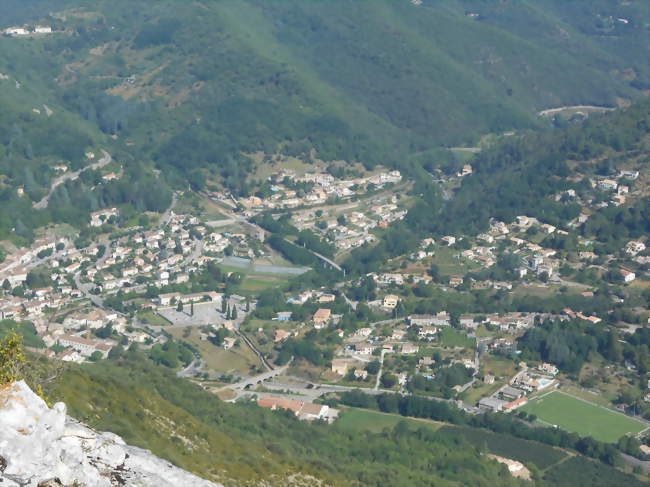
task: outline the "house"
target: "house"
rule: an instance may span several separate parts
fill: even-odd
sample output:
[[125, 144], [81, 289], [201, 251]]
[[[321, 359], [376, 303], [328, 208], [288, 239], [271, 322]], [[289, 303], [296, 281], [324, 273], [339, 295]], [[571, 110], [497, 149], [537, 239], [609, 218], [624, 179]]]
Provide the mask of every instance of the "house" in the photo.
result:
[[452, 236], [445, 236], [441, 238], [441, 242], [448, 246], [450, 246], [456, 243], [456, 238]]
[[319, 308], [314, 314], [312, 319], [314, 324], [314, 327], [318, 329], [325, 328], [323, 327], [327, 326], [331, 318], [331, 310], [327, 308]]
[[234, 347], [237, 341], [237, 339], [232, 337], [225, 337], [222, 345], [225, 350], [229, 350]]
[[333, 360], [332, 363], [331, 368], [332, 372], [339, 374], [337, 375], [345, 376], [347, 373], [350, 362], [347, 360]]
[[158, 296], [158, 301], [161, 306], [168, 306], [174, 303], [180, 298], [181, 294], [176, 292], [177, 293], [170, 293], [162, 294]]
[[91, 213], [90, 218], [91, 216], [90, 225], [94, 227], [98, 227], [109, 221], [110, 218], [117, 217], [119, 213], [118, 208], [113, 208], [109, 209], [101, 210]]
[[636, 255], [646, 249], [646, 247], [644, 243], [639, 241], [631, 241], [627, 243], [625, 248], [625, 252], [631, 255]]
[[419, 338], [425, 339], [433, 337], [437, 334], [438, 330], [436, 327], [430, 326], [424, 326], [419, 329], [418, 334]]
[[327, 303], [334, 302], [336, 298], [335, 295], [331, 294], [321, 294], [323, 295], [319, 296], [318, 301], [320, 303]]
[[365, 370], [355, 369], [354, 374], [355, 379], [361, 380], [365, 380], [368, 376], [368, 372]]
[[357, 336], [363, 337], [367, 337], [371, 335], [372, 333], [372, 328], [364, 327], [366, 328], [361, 328], [355, 331], [354, 335]]
[[371, 344], [365, 343], [361, 343], [363, 344], [359, 344], [355, 345], [355, 350], [358, 354], [365, 355], [370, 355], [374, 352], [374, 348]]
[[279, 329], [275, 331], [274, 342], [281, 342], [285, 340], [291, 336], [291, 334], [288, 330]]
[[494, 375], [488, 374], [486, 374], [483, 379], [483, 382], [486, 384], [492, 384], [495, 382], [495, 378]]
[[391, 294], [390, 295], [386, 295], [383, 300], [383, 307], [388, 309], [392, 309], [396, 308], [397, 305], [400, 300], [399, 296]]
[[416, 345], [410, 344], [406, 343], [408, 344], [403, 344], [401, 348], [401, 353], [406, 354], [414, 354], [418, 353], [419, 347]]
[[629, 283], [635, 280], [636, 276], [634, 272], [629, 271], [625, 269], [620, 269], [620, 273], [623, 278], [624, 283]]
[[615, 181], [610, 179], [605, 179], [598, 181], [597, 185], [599, 189], [604, 190], [616, 190], [618, 185], [619, 184]]
[[281, 397], [273, 397], [267, 396], [258, 400], [258, 406], [275, 410], [283, 409], [291, 411], [300, 419], [310, 421], [320, 419], [327, 419], [336, 410], [330, 410], [330, 406]]
[[406, 332], [402, 330], [395, 330], [392, 332], [391, 339], [394, 340], [403, 340], [406, 335]]
[[542, 372], [547, 373], [552, 375], [556, 375], [558, 372], [558, 368], [552, 364], [548, 363], [543, 363], [537, 368]]

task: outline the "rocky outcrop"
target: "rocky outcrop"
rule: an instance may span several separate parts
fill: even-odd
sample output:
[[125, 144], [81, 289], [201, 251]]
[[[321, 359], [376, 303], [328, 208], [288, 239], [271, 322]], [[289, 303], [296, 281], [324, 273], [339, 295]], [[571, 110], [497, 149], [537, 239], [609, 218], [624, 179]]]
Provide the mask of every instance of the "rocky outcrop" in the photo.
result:
[[127, 445], [120, 437], [114, 434], [97, 432], [67, 416], [65, 403], [57, 403], [51, 408], [22, 381], [0, 387], [0, 487], [73, 486], [102, 487], [106, 486], [177, 487], [213, 487], [217, 485], [176, 467], [145, 450]]

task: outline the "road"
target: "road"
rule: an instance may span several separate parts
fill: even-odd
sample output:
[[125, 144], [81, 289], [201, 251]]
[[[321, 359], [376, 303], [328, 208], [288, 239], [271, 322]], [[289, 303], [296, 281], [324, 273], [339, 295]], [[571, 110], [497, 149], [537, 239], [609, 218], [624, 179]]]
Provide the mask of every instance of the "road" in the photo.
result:
[[171, 203], [169, 207], [163, 214], [160, 219], [159, 223], [159, 227], [161, 228], [167, 225], [171, 218], [173, 210], [176, 205], [178, 200], [178, 196], [175, 191], [172, 195], [172, 199]]
[[[305, 247], [303, 247], [318, 258], [331, 266], [341, 272], [345, 272], [343, 270], [340, 266], [330, 259], [312, 250]], [[295, 243], [290, 241], [286, 239], [282, 239], [286, 242], [293, 245], [297, 245]]]
[[49, 200], [56, 188], [67, 181], [76, 180], [80, 174], [90, 169], [98, 169], [104, 167], [112, 161], [112, 158], [110, 154], [104, 150], [102, 150], [103, 157], [96, 162], [76, 171], [66, 173], [54, 179], [47, 195], [32, 206], [36, 209], [43, 209], [47, 207], [49, 203]]
[[240, 391], [244, 390], [248, 387], [259, 384], [270, 379], [280, 375], [285, 372], [289, 365], [289, 364], [266, 372], [252, 377], [249, 377], [238, 382], [233, 384], [230, 384], [219, 389], [221, 391], [230, 389], [231, 390]]
[[381, 376], [382, 378], [384, 360], [384, 356], [387, 351], [383, 349], [381, 350], [380, 361], [380, 367], [379, 371], [377, 375], [376, 382], [374, 388], [374, 390], [379, 390], [379, 387]]

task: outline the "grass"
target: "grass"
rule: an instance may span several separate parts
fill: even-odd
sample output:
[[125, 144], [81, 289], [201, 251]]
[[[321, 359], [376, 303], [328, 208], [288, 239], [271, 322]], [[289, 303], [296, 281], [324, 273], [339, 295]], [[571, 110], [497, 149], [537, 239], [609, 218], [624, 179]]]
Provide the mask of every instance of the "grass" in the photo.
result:
[[235, 372], [243, 374], [249, 374], [251, 367], [260, 365], [259, 361], [254, 353], [240, 340], [240, 346], [227, 350], [215, 345], [208, 341], [200, 340], [200, 333], [197, 328], [193, 328], [189, 336], [183, 336], [183, 330], [176, 329], [171, 330], [171, 334], [177, 339], [187, 341], [196, 347], [199, 351], [208, 368], [213, 371], [223, 373], [231, 373]]
[[284, 287], [287, 283], [287, 279], [280, 279], [276, 278], [255, 276], [246, 277], [240, 287], [240, 290], [246, 292], [259, 292], [267, 289], [276, 288], [280, 288]]
[[442, 346], [452, 347], [475, 348], [475, 340], [466, 336], [464, 333], [458, 331], [450, 327], [442, 327], [440, 334], [440, 342]]
[[167, 326], [171, 324], [168, 320], [161, 316], [155, 313], [151, 312], [139, 312], [137, 316], [139, 320], [147, 324], [155, 326]]
[[499, 357], [491, 354], [484, 354], [481, 358], [481, 369], [484, 374], [490, 374], [496, 377], [512, 377], [517, 371], [517, 366], [513, 361], [503, 357]]
[[405, 421], [411, 426], [419, 428], [423, 427], [428, 427], [435, 431], [441, 428], [443, 424], [429, 420], [425, 420], [412, 418], [406, 418], [399, 415], [354, 408], [350, 408], [344, 410], [336, 423], [341, 428], [351, 431], [361, 431], [380, 432], [385, 428], [392, 428], [400, 422]]
[[469, 404], [476, 405], [481, 398], [494, 394], [497, 390], [503, 386], [503, 382], [496, 381], [492, 384], [486, 384], [482, 382], [476, 382], [480, 385], [469, 388], [462, 396], [462, 399]]
[[615, 442], [621, 437], [629, 433], [639, 433], [649, 426], [644, 422], [628, 417], [623, 414], [569, 395], [558, 391], [554, 391], [532, 400], [522, 408], [526, 412], [534, 414], [543, 422], [556, 425], [568, 431], [574, 432], [582, 436], [591, 436], [595, 439], [605, 442]]

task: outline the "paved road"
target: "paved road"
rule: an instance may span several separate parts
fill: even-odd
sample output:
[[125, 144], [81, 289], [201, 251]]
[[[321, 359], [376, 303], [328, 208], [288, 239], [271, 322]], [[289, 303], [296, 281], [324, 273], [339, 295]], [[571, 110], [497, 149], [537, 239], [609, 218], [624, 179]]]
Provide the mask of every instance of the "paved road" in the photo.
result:
[[289, 366], [289, 364], [266, 372], [262, 374], [244, 379], [236, 383], [225, 386], [218, 390], [229, 390], [227, 389], [238, 391], [245, 390], [247, 387], [256, 385], [275, 377], [284, 373]]
[[47, 195], [32, 206], [36, 209], [43, 209], [47, 207], [49, 203], [49, 200], [57, 187], [69, 180], [76, 180], [80, 174], [90, 169], [98, 169], [105, 166], [111, 162], [112, 158], [110, 154], [104, 150], [102, 150], [103, 157], [96, 162], [76, 171], [63, 174], [63, 175], [54, 179]]
[[[318, 258], [324, 262], [341, 272], [344, 272], [342, 268], [332, 260], [312, 250], [305, 247], [302, 248], [304, 248]], [[293, 245], [297, 245], [297, 244], [286, 239], [282, 239], [286, 242]]]

